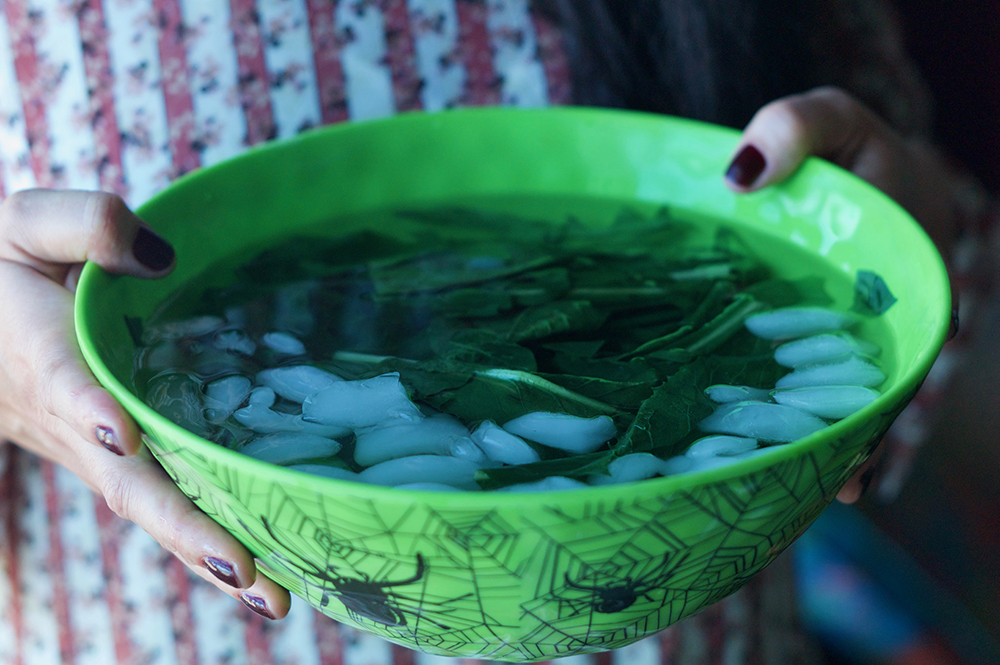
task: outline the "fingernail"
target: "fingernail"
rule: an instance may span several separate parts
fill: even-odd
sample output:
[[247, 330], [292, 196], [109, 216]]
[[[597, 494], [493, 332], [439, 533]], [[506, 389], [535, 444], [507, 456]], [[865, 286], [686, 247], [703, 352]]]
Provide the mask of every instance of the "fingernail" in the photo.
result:
[[276, 618], [268, 608], [264, 599], [258, 596], [246, 593], [241, 593], [239, 597], [243, 604], [252, 611], [263, 617], [274, 621]]
[[134, 239], [132, 248], [133, 254], [138, 261], [150, 270], [159, 271], [169, 267], [174, 260], [175, 252], [169, 243], [144, 226], [140, 226]]
[[960, 327], [959, 312], [957, 308], [953, 308], [951, 312], [951, 317], [949, 330], [947, 340], [951, 340], [958, 334]]
[[225, 561], [214, 557], [205, 557], [202, 561], [203, 566], [218, 579], [224, 583], [234, 588], [239, 588], [240, 584], [235, 574], [234, 567], [231, 563]]
[[125, 456], [118, 442], [116, 435], [112, 429], [104, 426], [97, 426], [95, 429], [95, 436], [101, 445], [111, 452], [119, 456]]
[[762, 173], [766, 165], [766, 161], [762, 153], [752, 145], [746, 145], [735, 157], [726, 171], [725, 177], [736, 185], [743, 187], [750, 187]]

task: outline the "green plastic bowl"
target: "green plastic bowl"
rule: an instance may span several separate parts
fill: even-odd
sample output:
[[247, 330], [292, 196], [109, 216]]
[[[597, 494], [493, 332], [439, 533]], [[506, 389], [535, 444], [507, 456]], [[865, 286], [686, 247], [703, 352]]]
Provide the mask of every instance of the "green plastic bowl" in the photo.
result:
[[[723, 185], [722, 174], [739, 135], [731, 130], [660, 116], [582, 109], [525, 111], [489, 109], [399, 116], [388, 120], [327, 128], [267, 146], [182, 178], [138, 211], [177, 248], [177, 270], [160, 282], [112, 276], [88, 264], [77, 291], [76, 321], [83, 354], [99, 380], [122, 402], [146, 433], [148, 446], [183, 491], [255, 553], [268, 575], [331, 617], [395, 642], [433, 654], [515, 661], [532, 661], [620, 647], [658, 631], [739, 589], [807, 528], [864, 460], [925, 377], [945, 338], [950, 312], [948, 280], [942, 261], [928, 238], [901, 208], [865, 183], [822, 161], [811, 160], [788, 182], [753, 195], [734, 195]], [[600, 197], [662, 204], [730, 221], [806, 248], [852, 279], [858, 270], [876, 271], [899, 300], [883, 317], [890, 335], [885, 393], [866, 409], [806, 438], [728, 467], [631, 484], [549, 493], [448, 493], [404, 491], [309, 476], [257, 461], [201, 439], [158, 415], [136, 397], [131, 379], [134, 347], [124, 317], [147, 317], [166, 296], [218, 259], [276, 242], [294, 232], [343, 214], [480, 196], [537, 195]], [[354, 230], [326, 226], [330, 236]], [[800, 267], [777, 267], [792, 277]]]

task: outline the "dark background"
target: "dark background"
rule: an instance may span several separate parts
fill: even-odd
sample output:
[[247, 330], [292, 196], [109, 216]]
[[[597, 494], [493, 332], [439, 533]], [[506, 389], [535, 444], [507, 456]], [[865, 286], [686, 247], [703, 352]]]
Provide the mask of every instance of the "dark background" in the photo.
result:
[[[941, 419], [930, 442], [920, 451], [914, 471], [898, 501], [882, 506], [868, 496], [862, 502], [862, 511], [917, 559], [934, 578], [963, 602], [995, 638], [1000, 639], [1000, 298], [995, 296], [982, 304], [982, 316], [969, 336], [969, 361], [944, 401]], [[943, 150], [976, 176], [995, 196], [1000, 195], [1000, 0], [898, 0], [894, 1], [910, 50], [931, 86], [936, 104], [936, 136]]]
[[933, 91], [936, 103], [936, 135], [947, 152], [960, 162], [968, 166], [993, 193], [1000, 193], [1000, 0], [894, 0], [905, 33], [908, 49], [917, 61]]

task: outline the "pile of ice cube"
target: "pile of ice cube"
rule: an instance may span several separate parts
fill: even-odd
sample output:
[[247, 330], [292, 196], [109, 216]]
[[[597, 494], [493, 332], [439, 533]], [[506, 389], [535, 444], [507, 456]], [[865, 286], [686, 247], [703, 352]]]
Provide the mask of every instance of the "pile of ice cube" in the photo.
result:
[[[263, 370], [252, 377], [236, 373], [210, 382], [203, 388], [189, 375], [166, 373], [151, 384], [147, 399], [155, 410], [196, 433], [239, 424], [232, 446], [241, 453], [263, 461], [326, 477], [401, 488], [444, 491], [479, 490], [475, 477], [479, 469], [539, 462], [538, 445], [579, 455], [595, 451], [618, 435], [611, 417], [582, 418], [560, 413], [534, 412], [503, 423], [484, 421], [471, 430], [453, 416], [441, 413], [427, 414], [410, 400], [397, 372], [362, 380], [348, 380], [304, 362]], [[772, 388], [718, 385], [707, 388], [707, 396], [719, 405], [713, 414], [698, 424], [706, 436], [695, 441], [683, 455], [664, 460], [643, 452], [615, 458], [605, 474], [593, 475], [586, 481], [554, 476], [540, 482], [509, 487], [505, 491], [557, 490], [627, 482], [719, 467], [756, 455], [773, 445], [795, 441], [861, 409], [880, 396], [875, 388], [886, 379], [874, 360], [880, 350], [846, 331], [857, 321], [851, 314], [820, 308], [790, 307], [749, 317], [745, 326], [758, 337], [782, 343], [775, 349], [775, 361], [791, 370]], [[292, 358], [305, 354], [303, 343], [287, 333], [268, 333], [259, 342]], [[215, 332], [213, 339], [231, 353], [253, 354], [256, 344], [239, 331]], [[361, 472], [352, 471], [337, 455], [348, 438], [354, 438], [353, 460]]]

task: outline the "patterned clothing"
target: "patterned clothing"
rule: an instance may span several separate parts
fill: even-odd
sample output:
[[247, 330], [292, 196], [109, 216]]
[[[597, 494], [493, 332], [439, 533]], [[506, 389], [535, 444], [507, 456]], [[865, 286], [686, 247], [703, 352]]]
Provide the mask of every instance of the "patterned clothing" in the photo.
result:
[[569, 102], [568, 70], [554, 25], [528, 11], [527, 0], [344, 0], [31, 0], [4, 2], [0, 18], [0, 187], [3, 194], [35, 186], [114, 191], [137, 206], [182, 173], [226, 159], [263, 140], [287, 138], [319, 124], [384, 117], [397, 112], [493, 104], [534, 107]]

